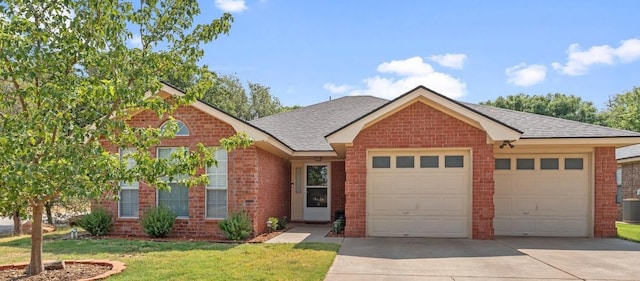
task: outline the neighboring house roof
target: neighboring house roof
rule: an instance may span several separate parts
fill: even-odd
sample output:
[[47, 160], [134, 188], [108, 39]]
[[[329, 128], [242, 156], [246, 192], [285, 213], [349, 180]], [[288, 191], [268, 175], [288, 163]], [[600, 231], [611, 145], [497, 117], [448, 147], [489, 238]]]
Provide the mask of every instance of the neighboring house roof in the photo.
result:
[[640, 160], [640, 159], [631, 159], [640, 157], [640, 144], [637, 145], [632, 145], [616, 149], [616, 158], [618, 161], [627, 159], [628, 160]]
[[269, 132], [296, 151], [332, 151], [332, 148], [324, 137], [328, 134], [355, 120], [388, 102], [388, 100], [370, 96], [348, 96], [300, 108], [292, 111], [269, 116], [248, 122], [257, 127], [259, 127]]

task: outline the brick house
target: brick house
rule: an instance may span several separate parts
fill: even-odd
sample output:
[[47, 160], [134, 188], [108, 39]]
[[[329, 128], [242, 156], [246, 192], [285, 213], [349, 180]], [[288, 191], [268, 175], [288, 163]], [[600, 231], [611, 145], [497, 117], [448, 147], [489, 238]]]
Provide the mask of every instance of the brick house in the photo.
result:
[[[201, 101], [180, 109], [173, 115], [182, 125], [178, 137], [163, 142], [154, 150], [158, 157], [163, 157], [176, 147], [193, 147], [198, 143], [216, 147], [220, 138], [244, 131], [255, 140], [251, 148], [215, 154], [221, 165], [200, 170], [210, 176], [210, 185], [188, 189], [177, 186], [171, 192], [157, 191], [142, 182], [121, 187], [121, 201], [105, 202], [116, 218], [115, 232], [121, 234], [139, 234], [138, 216], [149, 206], [165, 203], [180, 213], [173, 234], [191, 236], [220, 236], [217, 223], [230, 212], [245, 210], [251, 215], [256, 233], [266, 232], [266, 221], [269, 216], [287, 217], [299, 222], [327, 222], [335, 219], [336, 213], [344, 212], [347, 219], [345, 234], [352, 237], [379, 236], [406, 237], [455, 237], [491, 240], [495, 235], [534, 236], [607, 237], [616, 236], [616, 147], [640, 143], [640, 133], [456, 101], [420, 86], [391, 101], [369, 96], [343, 97], [292, 111], [245, 122]], [[137, 126], [162, 126], [164, 121], [146, 112], [140, 112], [130, 121]], [[158, 95], [165, 97], [181, 94], [178, 90], [166, 84]], [[118, 153], [118, 147], [108, 147], [111, 152]]]
[[618, 205], [618, 220], [622, 220], [622, 200], [630, 198], [640, 198], [640, 145], [630, 145], [632, 146], [621, 147], [616, 150], [616, 157], [618, 165], [617, 172], [617, 185], [618, 189], [616, 201]]

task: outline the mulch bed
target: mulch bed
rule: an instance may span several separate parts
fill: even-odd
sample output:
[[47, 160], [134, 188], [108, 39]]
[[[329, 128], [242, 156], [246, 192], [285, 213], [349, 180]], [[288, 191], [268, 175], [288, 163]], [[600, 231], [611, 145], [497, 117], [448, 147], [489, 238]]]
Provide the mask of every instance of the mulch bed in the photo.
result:
[[39, 275], [27, 277], [24, 269], [7, 269], [0, 272], [0, 280], [21, 280], [28, 281], [51, 280], [68, 281], [86, 279], [100, 275], [110, 270], [110, 266], [94, 264], [67, 264], [65, 269], [57, 270], [45, 270]]

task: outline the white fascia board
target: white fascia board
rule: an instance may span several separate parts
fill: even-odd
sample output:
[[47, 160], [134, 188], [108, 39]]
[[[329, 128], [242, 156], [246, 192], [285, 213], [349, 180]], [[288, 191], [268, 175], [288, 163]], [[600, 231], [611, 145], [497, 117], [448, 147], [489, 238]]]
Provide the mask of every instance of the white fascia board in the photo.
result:
[[583, 138], [551, 138], [529, 139], [521, 139], [514, 143], [514, 145], [581, 145], [604, 146], [613, 146], [618, 147], [636, 144], [640, 144], [640, 137], [599, 137], [591, 138], [585, 137]]

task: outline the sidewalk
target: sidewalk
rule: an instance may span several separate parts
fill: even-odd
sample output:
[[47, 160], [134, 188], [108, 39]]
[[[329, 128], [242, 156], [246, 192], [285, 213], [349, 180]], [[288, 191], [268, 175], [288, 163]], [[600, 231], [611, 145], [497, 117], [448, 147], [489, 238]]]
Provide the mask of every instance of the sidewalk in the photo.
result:
[[329, 233], [331, 229], [331, 225], [321, 225], [297, 223], [289, 224], [294, 227], [288, 231], [281, 234], [265, 242], [268, 243], [291, 243], [312, 242], [331, 243], [342, 244], [344, 237], [324, 237]]

